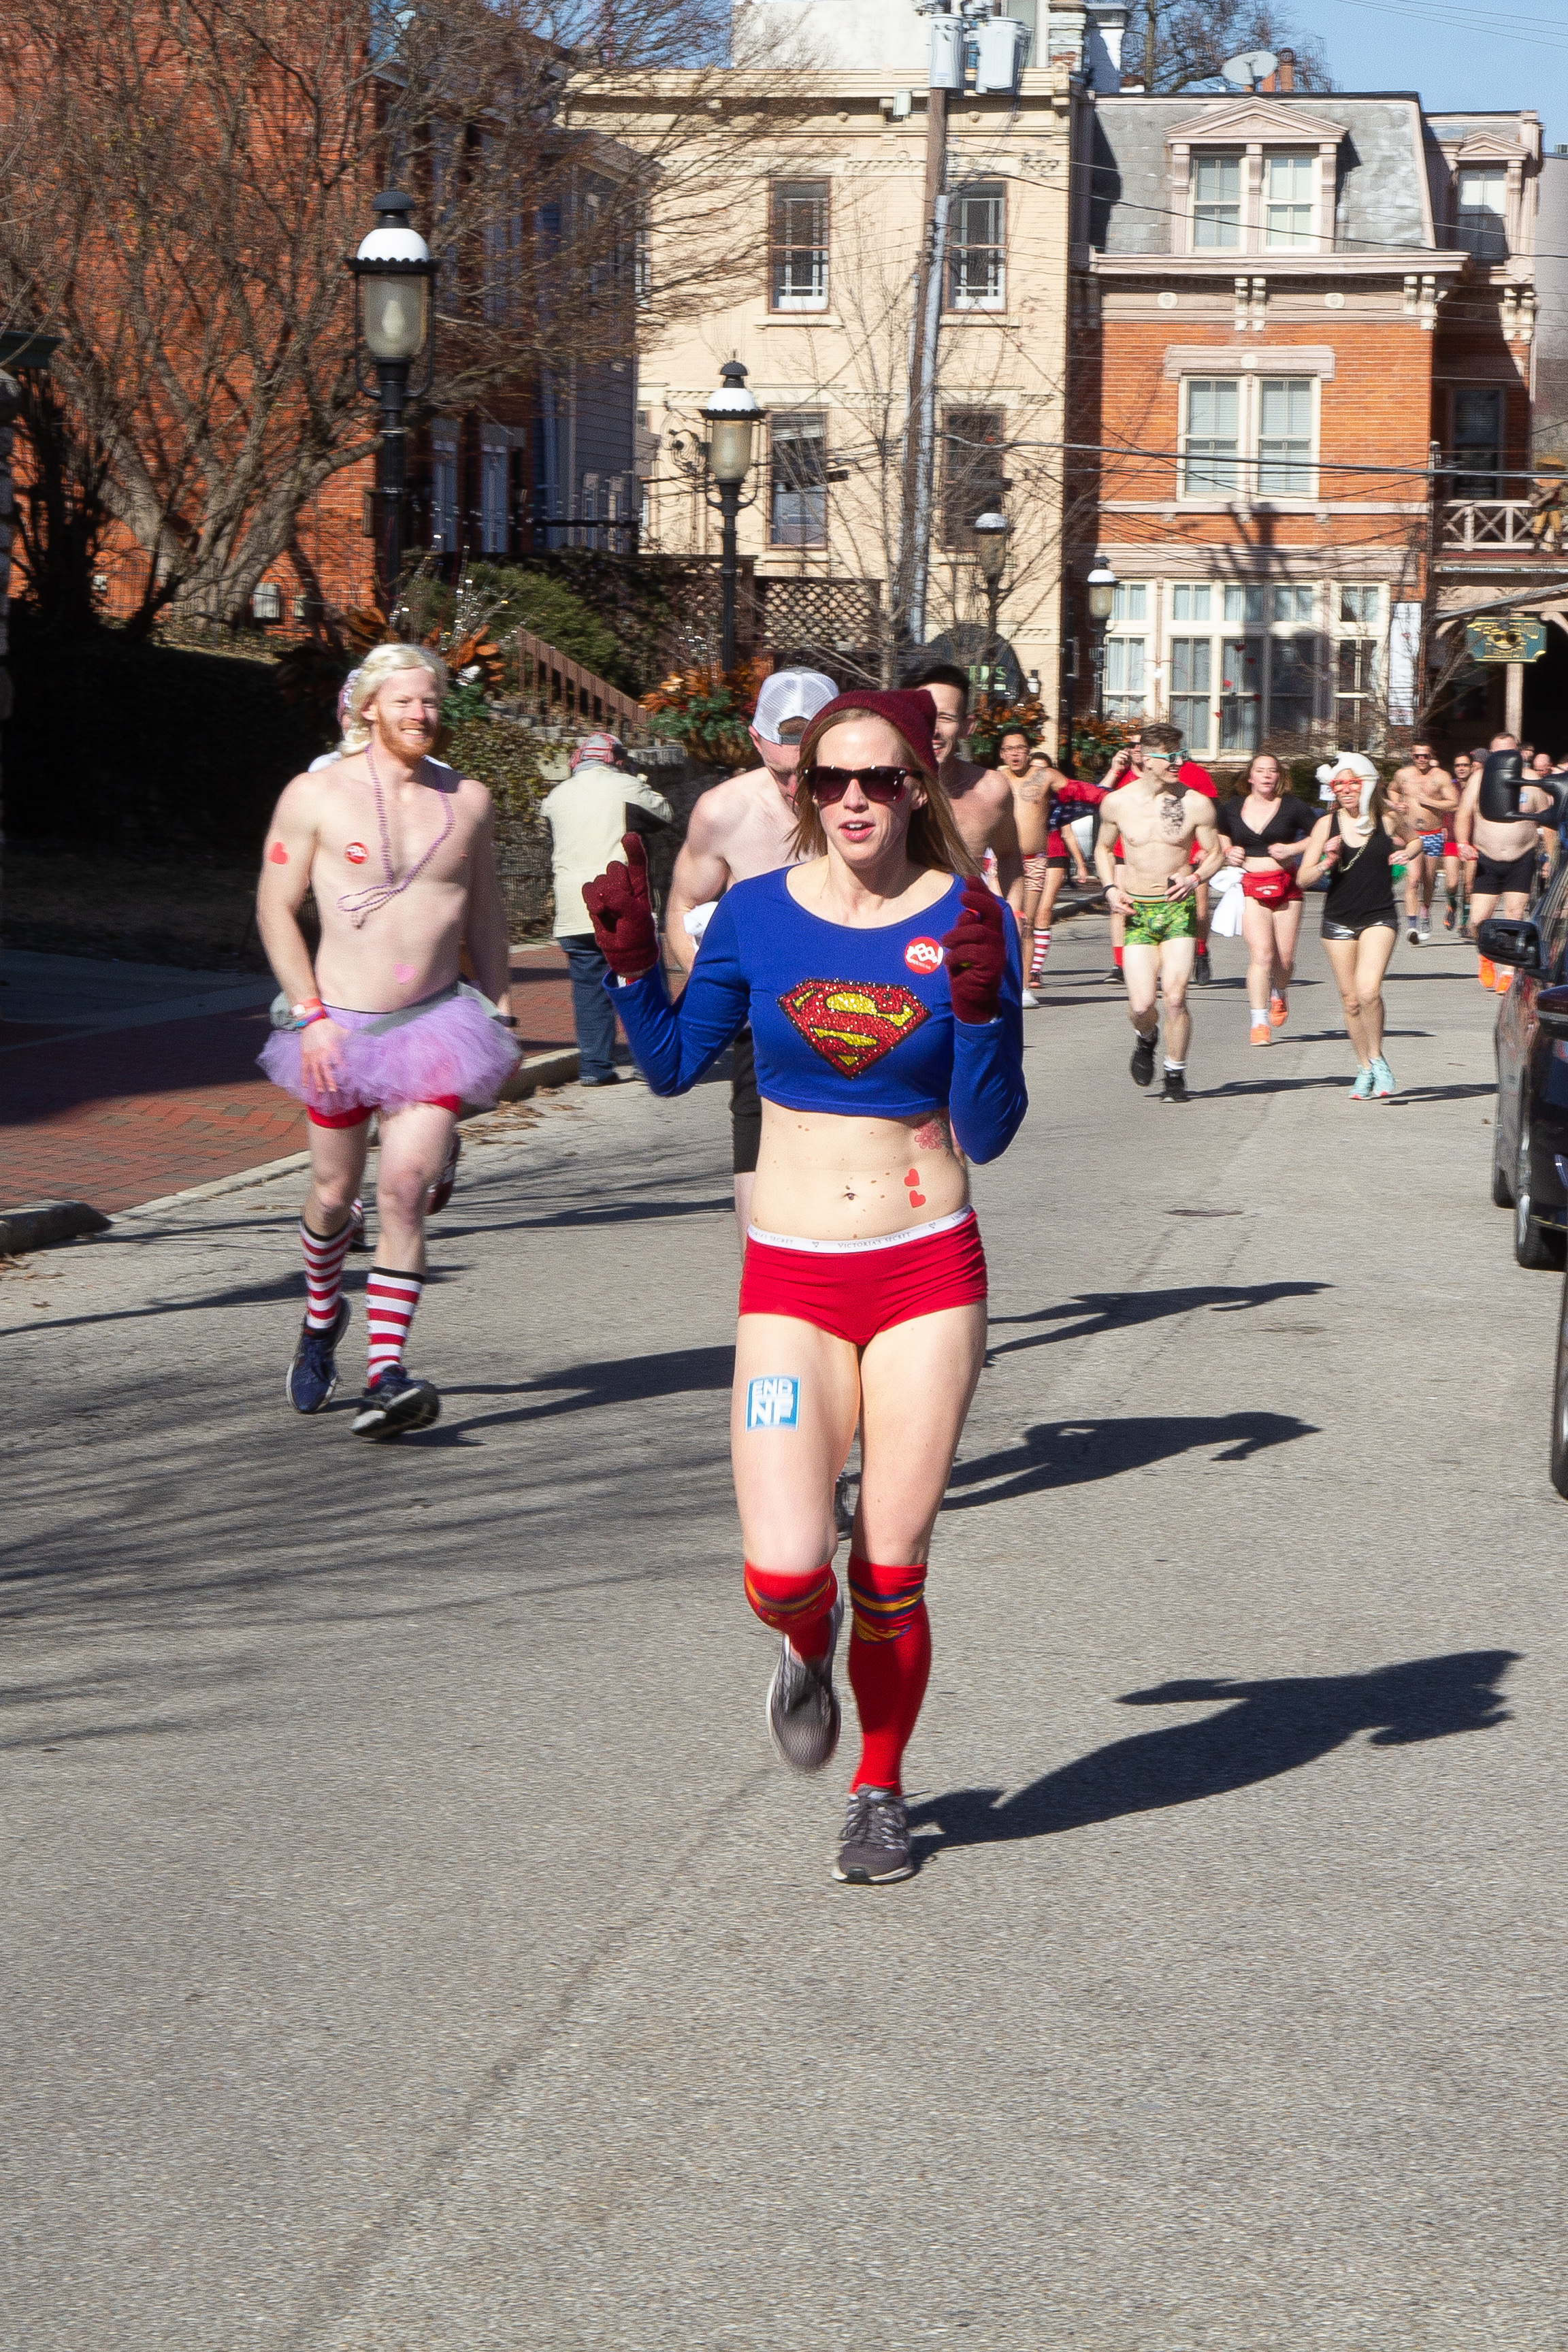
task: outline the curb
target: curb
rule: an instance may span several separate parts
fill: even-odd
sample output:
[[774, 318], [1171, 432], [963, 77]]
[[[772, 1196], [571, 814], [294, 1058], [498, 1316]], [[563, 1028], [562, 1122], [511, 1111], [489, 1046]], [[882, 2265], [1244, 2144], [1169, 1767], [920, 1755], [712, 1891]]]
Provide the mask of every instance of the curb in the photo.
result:
[[[189, 1203], [218, 1198], [310, 1167], [311, 1155], [307, 1150], [116, 1213], [119, 1218], [142, 1217]], [[524, 1099], [539, 1087], [559, 1086], [576, 1078], [580, 1063], [577, 1048], [552, 1050], [525, 1059], [502, 1088], [500, 1100]], [[79, 1213], [96, 1222], [72, 1230], [101, 1231], [110, 1222], [84, 1206]], [[24, 1244], [7, 1244], [0, 1238], [0, 1250]], [[47, 1207], [69, 1207], [80, 1204], [41, 1204]], [[34, 1213], [10, 1212], [12, 1217]], [[0, 1237], [4, 1234], [4, 1220], [0, 1218]]]
[[524, 1098], [539, 1087], [558, 1086], [574, 1079], [579, 1076], [580, 1059], [578, 1048], [574, 1047], [556, 1049], [525, 1058], [502, 1087], [500, 1099], [511, 1102]]
[[109, 1229], [110, 1218], [83, 1202], [47, 1201], [0, 1212], [0, 1254], [16, 1255]]

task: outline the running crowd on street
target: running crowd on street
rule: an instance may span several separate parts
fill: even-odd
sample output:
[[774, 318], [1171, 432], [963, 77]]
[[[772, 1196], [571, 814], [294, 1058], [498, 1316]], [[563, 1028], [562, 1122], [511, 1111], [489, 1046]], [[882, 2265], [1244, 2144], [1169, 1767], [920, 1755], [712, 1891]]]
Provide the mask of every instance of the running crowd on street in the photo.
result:
[[[1021, 727], [1002, 733], [994, 766], [963, 757], [970, 683], [963, 668], [933, 662], [893, 689], [851, 689], [805, 668], [766, 678], [749, 730], [759, 764], [701, 794], [689, 817], [659, 928], [644, 842], [675, 822], [612, 735], [589, 736], [543, 807], [555, 856], [555, 929], [571, 972], [584, 1085], [616, 1085], [616, 1018], [651, 1090], [683, 1096], [728, 1052], [740, 1285], [731, 1434], [746, 1602], [780, 1642], [763, 1712], [779, 1759], [803, 1774], [826, 1768], [841, 1736], [835, 1664], [847, 1608], [847, 1673], [861, 1740], [833, 1874], [852, 1885], [888, 1885], [914, 1871], [900, 1770], [931, 1670], [925, 1583], [931, 1535], [985, 1353], [987, 1274], [967, 1171], [1005, 1153], [1025, 1118], [1024, 1013], [1038, 1006], [1059, 892], [1094, 869], [1111, 919], [1112, 980], [1126, 990], [1132, 1083], [1187, 1105], [1192, 984], [1209, 980], [1211, 934], [1244, 940], [1249, 1044], [1267, 1049], [1287, 1023], [1305, 890], [1321, 887], [1321, 935], [1356, 1064], [1353, 1099], [1388, 1099], [1397, 1089], [1384, 1047], [1383, 982], [1402, 928], [1414, 947], [1429, 939], [1439, 877], [1450, 932], [1524, 912], [1558, 849], [1568, 767], [1503, 733], [1445, 768], [1423, 741], [1387, 782], [1363, 752], [1331, 753], [1309, 803], [1265, 751], [1226, 799], [1171, 725], [1147, 723], [1095, 784], [1072, 780]], [[459, 1111], [493, 1105], [519, 1063], [489, 794], [435, 757], [447, 676], [425, 648], [379, 646], [342, 689], [340, 746], [283, 790], [266, 839], [258, 898], [259, 932], [280, 990], [262, 1066], [307, 1108], [311, 1169], [300, 1226], [307, 1308], [284, 1383], [289, 1405], [311, 1416], [331, 1402], [350, 1315], [345, 1260], [369, 1244], [362, 1192], [374, 1118], [379, 1123], [374, 1257], [364, 1290], [368, 1369], [352, 1431], [384, 1442], [434, 1423], [440, 1393], [404, 1362], [426, 1269], [426, 1227], [457, 1181]], [[1480, 985], [1506, 991], [1513, 968], [1479, 959]], [[309, 892], [321, 919], [314, 955], [299, 919]], [[846, 1468], [858, 1435], [860, 1475], [851, 1506]]]

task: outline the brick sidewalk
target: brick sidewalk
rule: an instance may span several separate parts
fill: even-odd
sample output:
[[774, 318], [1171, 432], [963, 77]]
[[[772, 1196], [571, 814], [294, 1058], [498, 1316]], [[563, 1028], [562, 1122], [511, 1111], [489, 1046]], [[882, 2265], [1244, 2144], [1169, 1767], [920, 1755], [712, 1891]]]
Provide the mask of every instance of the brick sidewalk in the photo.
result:
[[[0, 1208], [47, 1198], [79, 1198], [108, 1213], [229, 1175], [304, 1148], [307, 1126], [301, 1110], [255, 1066], [268, 1031], [266, 1012], [231, 1013], [72, 1039], [68, 1031], [0, 1025]], [[528, 1054], [574, 1041], [565, 958], [553, 947], [514, 958], [511, 972], [521, 1045]]]

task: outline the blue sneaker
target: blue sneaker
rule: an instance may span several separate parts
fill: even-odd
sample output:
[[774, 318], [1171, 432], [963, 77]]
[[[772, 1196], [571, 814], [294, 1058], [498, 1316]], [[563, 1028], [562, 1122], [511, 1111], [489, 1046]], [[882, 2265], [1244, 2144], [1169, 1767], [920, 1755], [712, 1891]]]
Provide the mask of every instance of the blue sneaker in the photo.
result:
[[352, 1318], [349, 1299], [340, 1297], [332, 1325], [326, 1330], [311, 1328], [307, 1321], [301, 1327], [299, 1341], [286, 1378], [286, 1396], [296, 1411], [303, 1414], [318, 1412], [329, 1402], [339, 1384], [334, 1355]]
[[353, 1433], [385, 1440], [429, 1426], [440, 1416], [440, 1395], [433, 1383], [409, 1375], [400, 1364], [392, 1364], [363, 1391], [352, 1425]]
[[1372, 1095], [1374, 1076], [1373, 1066], [1369, 1064], [1360, 1069], [1358, 1076], [1350, 1091], [1353, 1099], [1363, 1100], [1370, 1098]]
[[1373, 1099], [1392, 1097], [1396, 1092], [1395, 1083], [1390, 1067], [1386, 1060], [1381, 1056], [1374, 1057], [1372, 1066], [1373, 1082], [1371, 1091]]

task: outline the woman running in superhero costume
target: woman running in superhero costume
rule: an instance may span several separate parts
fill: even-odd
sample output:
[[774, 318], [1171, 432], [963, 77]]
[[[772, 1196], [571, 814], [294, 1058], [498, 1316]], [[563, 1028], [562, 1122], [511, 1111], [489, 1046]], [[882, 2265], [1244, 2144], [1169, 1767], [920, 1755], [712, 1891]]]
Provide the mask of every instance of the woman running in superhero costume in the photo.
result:
[[841, 1723], [832, 1669], [843, 1607], [833, 1569], [835, 1480], [859, 1423], [862, 1468], [848, 1574], [852, 1627], [847, 1663], [863, 1738], [834, 1876], [854, 1884], [884, 1884], [913, 1871], [900, 1769], [925, 1689], [931, 1649], [923, 1593], [931, 1535], [984, 1353], [986, 1276], [965, 1164], [999, 1156], [1024, 1118], [1020, 963], [1016, 927], [977, 876], [938, 785], [931, 698], [922, 692], [856, 691], [826, 706], [802, 738], [798, 841], [806, 861], [733, 885], [717, 905], [678, 1009], [664, 988], [640, 841], [584, 892], [634, 1055], [655, 1093], [687, 1091], [751, 1019], [763, 1124], [740, 1305], [731, 1439], [751, 1608], [784, 1639], [765, 1711], [776, 1751], [795, 1770], [818, 1771], [833, 1757]]

